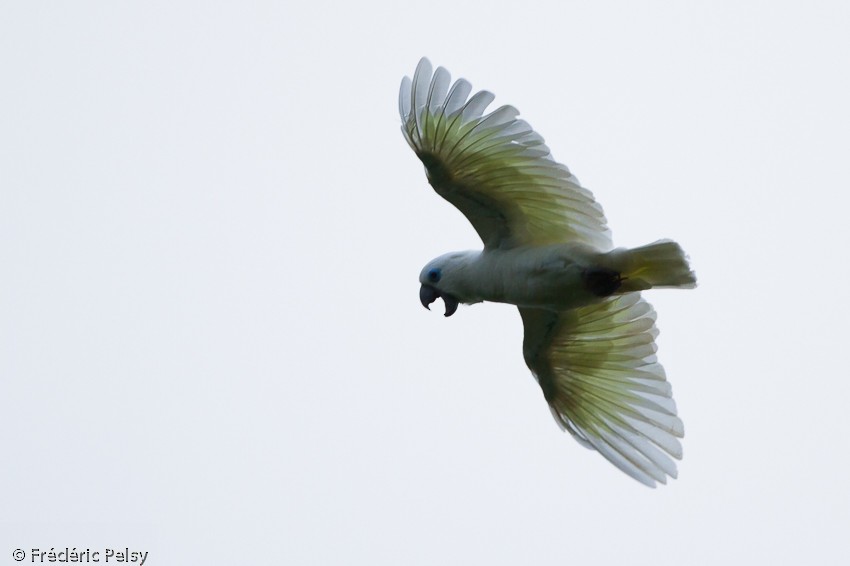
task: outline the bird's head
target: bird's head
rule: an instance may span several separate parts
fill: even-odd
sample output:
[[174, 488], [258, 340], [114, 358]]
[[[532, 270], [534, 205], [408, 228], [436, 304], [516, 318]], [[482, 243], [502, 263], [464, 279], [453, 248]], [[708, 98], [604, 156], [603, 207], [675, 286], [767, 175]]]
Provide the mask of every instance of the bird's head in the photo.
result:
[[469, 252], [453, 252], [439, 257], [431, 261], [422, 269], [419, 278], [421, 284], [420, 293], [420, 301], [425, 308], [430, 310], [429, 305], [439, 298], [443, 299], [445, 306], [445, 317], [451, 316], [457, 309], [459, 303], [466, 302], [463, 290], [464, 272], [471, 258]]

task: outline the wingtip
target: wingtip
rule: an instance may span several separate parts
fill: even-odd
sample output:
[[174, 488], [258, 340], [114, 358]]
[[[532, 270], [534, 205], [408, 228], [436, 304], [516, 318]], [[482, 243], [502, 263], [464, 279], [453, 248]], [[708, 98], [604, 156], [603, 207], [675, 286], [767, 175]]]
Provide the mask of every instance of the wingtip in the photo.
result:
[[408, 76], [404, 76], [401, 81], [399, 92], [399, 111], [402, 121], [406, 122], [410, 114], [411, 106], [411, 87], [412, 85], [411, 80]]

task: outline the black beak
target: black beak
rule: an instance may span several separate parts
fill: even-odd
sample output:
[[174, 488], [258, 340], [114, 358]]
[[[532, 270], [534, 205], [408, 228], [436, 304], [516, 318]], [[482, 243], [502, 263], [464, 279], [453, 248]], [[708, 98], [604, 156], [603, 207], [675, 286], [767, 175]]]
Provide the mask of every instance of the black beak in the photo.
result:
[[459, 302], [456, 298], [448, 294], [442, 294], [435, 288], [429, 285], [423, 284], [420, 289], [420, 300], [422, 304], [426, 309], [430, 310], [429, 305], [434, 302], [438, 298], [442, 298], [446, 308], [444, 316], [448, 317], [455, 313], [458, 307]]

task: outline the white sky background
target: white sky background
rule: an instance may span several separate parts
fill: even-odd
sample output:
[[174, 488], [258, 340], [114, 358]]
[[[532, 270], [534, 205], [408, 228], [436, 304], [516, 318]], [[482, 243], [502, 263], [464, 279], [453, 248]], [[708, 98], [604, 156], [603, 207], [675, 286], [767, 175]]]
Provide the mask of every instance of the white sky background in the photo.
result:
[[[149, 551], [148, 565], [217, 564], [840, 564], [850, 560], [850, 411], [848, 407], [848, 158], [850, 151], [850, 8], [843, 2], [614, 3], [592, 2], [363, 2], [291, 6], [285, 2], [4, 3], [0, 16], [0, 562], [11, 565], [14, 548], [117, 547]], [[496, 104], [514, 104], [605, 207], [616, 245], [634, 246], [670, 236], [688, 251], [701, 282], [697, 291], [653, 291], [647, 295], [659, 313], [660, 352], [687, 430], [679, 479], [654, 491], [643, 487], [559, 431], [521, 357], [521, 322], [514, 308], [501, 305], [464, 306], [449, 320], [419, 305], [417, 273], [428, 260], [447, 251], [481, 247], [475, 233], [460, 213], [434, 194], [399, 131], [397, 88], [422, 55], [496, 94]]]

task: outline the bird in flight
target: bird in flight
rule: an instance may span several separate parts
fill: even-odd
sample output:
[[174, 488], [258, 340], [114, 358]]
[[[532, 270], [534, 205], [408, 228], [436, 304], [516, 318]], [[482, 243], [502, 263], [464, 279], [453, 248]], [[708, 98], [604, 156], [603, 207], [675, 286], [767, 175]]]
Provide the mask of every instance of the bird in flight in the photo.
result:
[[462, 78], [451, 84], [450, 73], [422, 58], [412, 78], [403, 78], [398, 99], [403, 135], [424, 166], [433, 190], [464, 213], [484, 243], [484, 250], [449, 252], [429, 262], [420, 272], [420, 301], [427, 309], [438, 297], [444, 301], [446, 318], [455, 313], [459, 305], [488, 301], [517, 305], [524, 327], [523, 355], [557, 423], [585, 447], [594, 449], [627, 475], [650, 487], [677, 476], [676, 458], [681, 460], [683, 429], [663, 368], [655, 357], [656, 313], [640, 292], [657, 287], [694, 288], [697, 280], [680, 245], [665, 239], [635, 249], [615, 248], [601, 207], [567, 167], [555, 161], [543, 140], [511, 105], [483, 114], [495, 96], [486, 90], [471, 94], [471, 84]]

